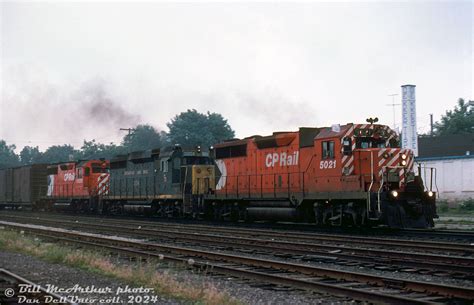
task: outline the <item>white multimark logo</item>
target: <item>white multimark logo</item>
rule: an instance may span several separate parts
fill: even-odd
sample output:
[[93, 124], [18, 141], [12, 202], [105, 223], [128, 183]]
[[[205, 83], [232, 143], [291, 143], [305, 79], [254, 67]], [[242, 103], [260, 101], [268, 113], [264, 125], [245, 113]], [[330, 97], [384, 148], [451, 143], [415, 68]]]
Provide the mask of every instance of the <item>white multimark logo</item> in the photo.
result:
[[65, 173], [64, 176], [64, 181], [73, 181], [75, 178], [75, 174], [73, 173]]

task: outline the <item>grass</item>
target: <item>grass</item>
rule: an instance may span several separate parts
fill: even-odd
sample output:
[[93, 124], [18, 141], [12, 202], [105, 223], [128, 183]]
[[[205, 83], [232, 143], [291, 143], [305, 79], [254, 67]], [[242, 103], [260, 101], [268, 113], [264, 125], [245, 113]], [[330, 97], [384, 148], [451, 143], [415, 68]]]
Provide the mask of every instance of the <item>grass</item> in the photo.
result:
[[159, 262], [155, 261], [142, 262], [129, 265], [114, 263], [113, 257], [99, 251], [85, 250], [57, 244], [53, 243], [47, 243], [37, 238], [31, 237], [14, 231], [0, 230], [0, 249], [25, 254], [39, 258], [48, 262], [61, 264], [114, 278], [136, 286], [143, 286], [154, 288], [154, 293], [171, 298], [187, 301], [196, 304], [241, 304], [239, 302], [225, 293], [220, 291], [210, 283], [205, 282], [198, 284], [181, 280], [172, 275], [168, 272], [156, 271], [156, 267]]
[[437, 213], [441, 216], [474, 216], [474, 199], [471, 198], [464, 201], [458, 202], [453, 205], [455, 206], [450, 206], [446, 200], [439, 200], [437, 203]]

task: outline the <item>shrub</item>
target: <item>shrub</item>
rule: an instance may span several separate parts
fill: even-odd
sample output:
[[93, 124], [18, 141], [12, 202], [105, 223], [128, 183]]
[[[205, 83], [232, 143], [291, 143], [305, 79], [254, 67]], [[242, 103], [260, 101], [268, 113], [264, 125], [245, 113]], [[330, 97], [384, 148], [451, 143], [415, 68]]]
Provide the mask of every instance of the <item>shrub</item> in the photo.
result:
[[460, 204], [458, 209], [461, 211], [474, 211], [474, 199], [472, 198], [469, 199], [465, 201]]
[[448, 212], [449, 208], [448, 202], [445, 200], [441, 200], [437, 202], [437, 208], [438, 212], [444, 213]]

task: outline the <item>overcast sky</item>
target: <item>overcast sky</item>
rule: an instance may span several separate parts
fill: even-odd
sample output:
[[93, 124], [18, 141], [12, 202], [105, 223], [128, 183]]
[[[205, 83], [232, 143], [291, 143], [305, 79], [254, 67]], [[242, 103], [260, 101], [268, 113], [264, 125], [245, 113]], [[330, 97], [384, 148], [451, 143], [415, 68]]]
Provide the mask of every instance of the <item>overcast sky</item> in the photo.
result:
[[[221, 113], [240, 137], [284, 130], [295, 130], [300, 126], [329, 126], [336, 123], [363, 122], [370, 116], [378, 116], [384, 124], [393, 125], [390, 94], [397, 93], [396, 102], [400, 103], [400, 85], [416, 84], [418, 131], [429, 131], [429, 114], [433, 113], [436, 120], [460, 98], [474, 99], [473, 1], [454, 1], [438, 2], [418, 1], [413, 2], [357, 2], [341, 3], [323, 2], [289, 3], [193, 3], [181, 4], [157, 2], [147, 3], [1, 2], [1, 70], [0, 139], [6, 139], [9, 144], [39, 146], [42, 150], [51, 145], [69, 143], [79, 149], [84, 139], [96, 139], [101, 142], [118, 142], [124, 134], [118, 129], [132, 127], [139, 123], [148, 123], [161, 130], [167, 130], [166, 124], [175, 115], [190, 108]], [[400, 121], [401, 107], [396, 106], [397, 125]]]

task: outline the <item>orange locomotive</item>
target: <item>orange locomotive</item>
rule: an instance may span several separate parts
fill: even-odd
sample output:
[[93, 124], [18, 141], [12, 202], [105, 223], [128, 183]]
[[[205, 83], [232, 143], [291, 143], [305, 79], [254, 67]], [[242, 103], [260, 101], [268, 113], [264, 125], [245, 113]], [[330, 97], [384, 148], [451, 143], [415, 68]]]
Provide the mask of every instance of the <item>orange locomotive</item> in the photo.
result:
[[89, 161], [68, 162], [50, 165], [47, 168], [48, 187], [45, 200], [47, 207], [66, 207], [75, 210], [83, 210], [85, 211], [96, 210], [99, 196], [106, 195], [108, 191], [109, 183], [109, 161], [101, 160], [87, 160]]
[[436, 216], [435, 195], [431, 190], [426, 190], [421, 177], [414, 174], [414, 156], [411, 150], [400, 148], [398, 135], [387, 126], [372, 124], [348, 124], [321, 128], [301, 128], [295, 132], [281, 132], [268, 136], [254, 136], [239, 140], [234, 140], [215, 145], [215, 161], [220, 173], [215, 192], [205, 198], [207, 215], [216, 218], [229, 216], [234, 219], [300, 220], [325, 225], [354, 225], [383, 224], [393, 227], [429, 227], [434, 225], [433, 220]]

